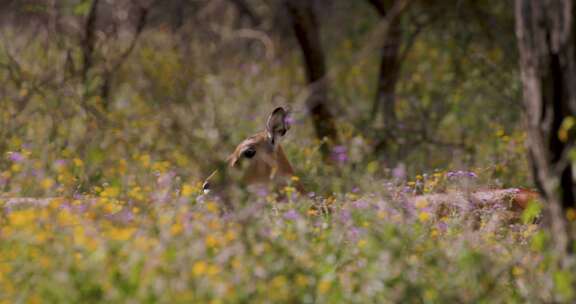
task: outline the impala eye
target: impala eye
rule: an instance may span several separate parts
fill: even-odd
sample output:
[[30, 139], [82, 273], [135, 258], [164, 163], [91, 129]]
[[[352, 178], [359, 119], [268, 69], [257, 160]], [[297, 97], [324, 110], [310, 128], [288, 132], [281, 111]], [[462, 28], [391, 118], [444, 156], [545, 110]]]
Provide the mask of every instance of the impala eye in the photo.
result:
[[249, 158], [249, 159], [254, 157], [256, 153], [256, 150], [252, 148], [249, 148], [245, 150], [242, 154], [244, 157]]

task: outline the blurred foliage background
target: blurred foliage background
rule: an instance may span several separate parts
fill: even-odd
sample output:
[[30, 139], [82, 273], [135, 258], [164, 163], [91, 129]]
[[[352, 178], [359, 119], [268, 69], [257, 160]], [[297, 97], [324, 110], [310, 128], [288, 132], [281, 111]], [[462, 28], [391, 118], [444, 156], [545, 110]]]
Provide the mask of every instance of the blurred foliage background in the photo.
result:
[[[442, 212], [425, 200], [409, 200], [414, 194], [498, 187], [531, 187], [525, 152], [518, 59], [512, 1], [462, 0], [457, 1], [243, 0], [1, 0], [0, 5], [0, 297], [0, 303], [143, 303], [297, 302], [472, 303], [571, 302], [574, 298], [574, 273], [558, 267], [546, 233], [538, 225], [540, 205], [531, 205], [519, 220], [500, 207]], [[295, 197], [293, 187], [282, 189], [283, 203], [273, 193], [246, 199], [240, 209], [222, 216], [217, 204], [200, 195], [203, 179], [223, 162], [241, 140], [264, 128], [267, 115], [278, 105], [290, 106], [292, 126], [283, 147], [310, 195]], [[332, 123], [336, 132], [324, 129], [331, 138], [318, 137], [318, 117]], [[325, 59], [321, 86], [310, 85], [310, 71], [321, 66]], [[313, 65], [303, 59], [303, 40], [314, 46]], [[29, 204], [10, 201], [15, 197], [46, 198]], [[322, 214], [311, 206], [330, 206], [332, 213]], [[453, 202], [456, 206], [466, 200], [456, 195]]]
[[[312, 173], [310, 167], [318, 158], [317, 142], [306, 105], [307, 87], [300, 50], [293, 34], [289, 16], [281, 1], [138, 1], [84, 1], [2, 1], [2, 47], [0, 52], [1, 106], [0, 151], [4, 154], [24, 148], [42, 161], [38, 166], [48, 169], [67, 152], [85, 161], [81, 188], [113, 178], [103, 165], [123, 161], [129, 162], [148, 154], [153, 160], [171, 162], [182, 177], [200, 180], [244, 138], [262, 128], [267, 113], [276, 105], [291, 105], [296, 125], [290, 132], [287, 148], [297, 170], [322, 177], [322, 172]], [[351, 172], [382, 177], [389, 176], [390, 170], [401, 164], [412, 174], [449, 169], [479, 169], [496, 184], [529, 186], [524, 156], [518, 72], [511, 3], [483, 1], [429, 2], [407, 2], [397, 17], [402, 29], [399, 42], [399, 72], [395, 86], [394, 125], [388, 125], [374, 108], [383, 39], [377, 29], [382, 19], [369, 1], [314, 1], [326, 61], [328, 85], [327, 107], [335, 117], [341, 141], [350, 155], [342, 165]], [[4, 157], [0, 164], [4, 170], [10, 165]], [[354, 178], [349, 174], [341, 174], [341, 178]]]

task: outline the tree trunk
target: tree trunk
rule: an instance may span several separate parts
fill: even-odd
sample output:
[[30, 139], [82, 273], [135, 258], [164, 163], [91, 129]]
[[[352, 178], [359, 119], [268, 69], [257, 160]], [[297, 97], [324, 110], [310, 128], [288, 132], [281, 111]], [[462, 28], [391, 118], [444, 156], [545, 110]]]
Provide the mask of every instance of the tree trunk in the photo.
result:
[[574, 174], [568, 154], [574, 149], [574, 131], [567, 128], [566, 119], [572, 119], [576, 113], [576, 26], [574, 1], [570, 0], [516, 0], [516, 31], [520, 55], [520, 62], [528, 136], [528, 148], [535, 182], [548, 204], [549, 222], [557, 252], [562, 255], [573, 252], [573, 237], [566, 216], [567, 209], [576, 207], [575, 201]]
[[[328, 139], [332, 145], [338, 142], [338, 137], [336, 128], [334, 118], [328, 107], [328, 99], [325, 58], [320, 39], [319, 26], [316, 15], [312, 6], [314, 1], [304, 0], [286, 0], [286, 5], [291, 18], [292, 26], [302, 52], [304, 60], [307, 79], [309, 86], [310, 94], [307, 101], [307, 107], [312, 119], [317, 137], [321, 140]], [[329, 145], [324, 143], [321, 148], [324, 157], [327, 158], [330, 154]]]
[[[396, 86], [398, 79], [401, 66], [400, 55], [402, 32], [399, 16], [392, 16], [386, 37], [381, 50], [381, 59], [380, 63], [376, 94], [372, 110], [372, 119], [376, 119], [381, 114], [383, 118], [385, 130], [390, 130], [396, 126], [396, 111], [395, 107], [396, 93]], [[369, 0], [370, 4], [375, 8], [382, 19], [386, 18], [388, 13], [394, 5], [396, 1], [388, 0]]]
[[81, 74], [81, 78], [85, 85], [88, 79], [88, 75], [93, 65], [93, 54], [95, 46], [96, 41], [96, 24], [98, 17], [98, 12], [99, 0], [93, 0], [91, 4], [90, 8], [84, 28], [84, 35], [81, 43], [82, 49], [82, 58], [83, 62]]

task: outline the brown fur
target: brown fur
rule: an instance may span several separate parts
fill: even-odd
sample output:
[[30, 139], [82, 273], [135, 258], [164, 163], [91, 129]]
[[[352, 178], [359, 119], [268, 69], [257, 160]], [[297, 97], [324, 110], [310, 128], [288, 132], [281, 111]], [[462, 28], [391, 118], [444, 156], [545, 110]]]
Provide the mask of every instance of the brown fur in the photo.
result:
[[[279, 141], [284, 135], [289, 127], [285, 124], [284, 120], [287, 113], [283, 108], [277, 108], [271, 114], [267, 121], [266, 130], [255, 134], [242, 141], [227, 158], [227, 169], [235, 173], [239, 173], [240, 178], [239, 183], [247, 186], [258, 185], [266, 186], [288, 184], [288, 181], [293, 177], [295, 173]], [[213, 173], [205, 182], [205, 188], [210, 190], [218, 188], [223, 188], [213, 185], [216, 174]], [[252, 149], [257, 153], [251, 158], [247, 158], [242, 154], [248, 149]], [[304, 191], [302, 185], [297, 181], [292, 181], [297, 190], [302, 193]]]

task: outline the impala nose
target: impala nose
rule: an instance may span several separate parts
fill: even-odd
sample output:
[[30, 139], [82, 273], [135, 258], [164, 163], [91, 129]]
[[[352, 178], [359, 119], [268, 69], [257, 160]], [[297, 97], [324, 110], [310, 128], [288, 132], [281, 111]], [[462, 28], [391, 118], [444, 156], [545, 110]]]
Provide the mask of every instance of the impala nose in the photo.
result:
[[210, 183], [208, 182], [204, 182], [202, 186], [202, 187], [204, 194], [206, 194], [210, 192]]

